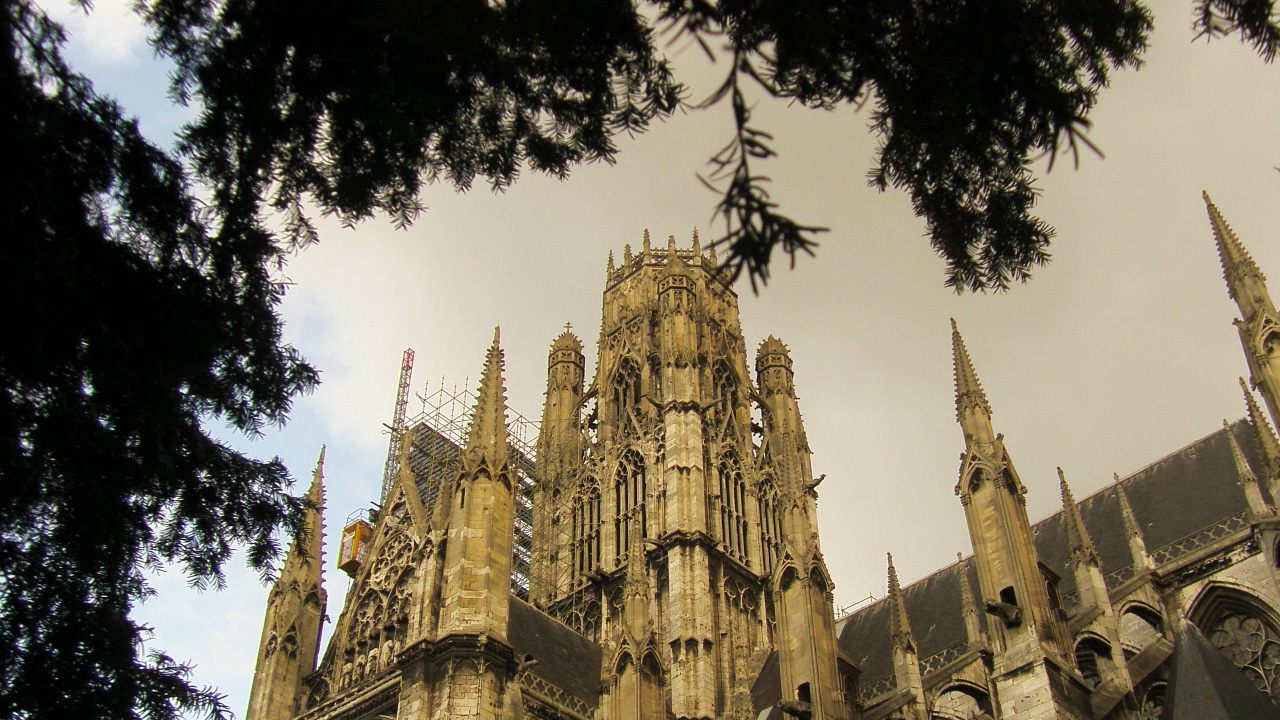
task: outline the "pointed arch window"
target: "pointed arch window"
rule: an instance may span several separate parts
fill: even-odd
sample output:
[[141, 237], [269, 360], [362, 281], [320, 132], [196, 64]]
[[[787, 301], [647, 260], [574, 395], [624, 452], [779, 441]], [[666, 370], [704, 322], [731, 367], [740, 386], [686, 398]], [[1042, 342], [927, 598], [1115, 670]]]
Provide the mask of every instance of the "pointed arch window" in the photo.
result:
[[1274, 704], [1280, 705], [1280, 636], [1274, 616], [1260, 600], [1234, 589], [1218, 587], [1211, 590], [1192, 612], [1191, 619], [1201, 630], [1209, 641], [1240, 669], [1259, 690], [1268, 694]]
[[641, 398], [641, 373], [639, 365], [633, 358], [625, 357], [619, 362], [614, 379], [614, 403], [618, 417], [625, 417], [630, 409], [638, 406]]
[[[740, 394], [736, 376], [728, 362], [724, 360], [718, 360], [712, 368], [712, 379], [716, 402], [714, 406], [713, 417], [718, 420], [733, 416], [740, 402]], [[735, 430], [734, 424], [729, 422], [726, 429], [731, 433]]]
[[745, 510], [747, 500], [746, 487], [740, 462], [735, 451], [730, 448], [721, 454], [717, 466], [719, 481], [719, 520], [720, 538], [727, 553], [742, 562], [747, 563], [748, 549], [747, 536], [748, 528]]
[[615, 538], [615, 558], [621, 561], [625, 556], [629, 548], [633, 523], [639, 523], [640, 536], [646, 536], [647, 527], [645, 503], [646, 491], [644, 458], [636, 450], [628, 450], [620, 458], [615, 478], [615, 519], [614, 524]]
[[574, 504], [572, 519], [572, 540], [571, 551], [573, 559], [575, 577], [585, 576], [600, 565], [600, 499], [598, 491], [590, 489], [579, 496]]
[[782, 544], [782, 532], [779, 509], [779, 498], [775, 480], [771, 475], [765, 474], [761, 481], [758, 502], [761, 545], [762, 573], [772, 573], [780, 555]]

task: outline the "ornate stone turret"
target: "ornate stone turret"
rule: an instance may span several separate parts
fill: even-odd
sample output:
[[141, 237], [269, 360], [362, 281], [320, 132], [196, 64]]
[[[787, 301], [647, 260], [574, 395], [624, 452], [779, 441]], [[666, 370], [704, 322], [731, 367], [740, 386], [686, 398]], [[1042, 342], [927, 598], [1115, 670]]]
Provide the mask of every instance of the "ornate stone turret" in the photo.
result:
[[530, 599], [539, 604], [550, 603], [556, 596], [556, 589], [569, 585], [575, 565], [584, 565], [589, 558], [593, 566], [598, 565], [601, 551], [598, 533], [581, 542], [579, 547], [569, 549], [573, 540], [569, 535], [574, 519], [575, 504], [565, 501], [577, 494], [593, 492], [595, 500], [587, 507], [598, 524], [598, 490], [583, 487], [583, 460], [588, 444], [580, 415], [583, 401], [585, 364], [581, 343], [566, 324], [566, 330], [553, 342], [548, 359], [547, 389], [537, 453], [540, 478], [534, 490], [533, 505], [533, 536], [540, 539], [532, 549]]
[[[958, 330], [952, 320], [953, 359], [955, 364], [957, 416], [964, 433], [966, 446], [955, 491], [964, 506], [977, 566], [980, 590], [988, 614], [994, 665], [994, 677], [1004, 716], [1035, 720], [1039, 718], [1077, 718], [1073, 715], [1055, 714], [1057, 707], [1087, 707], [1086, 690], [1071, 667], [1069, 634], [1056, 603], [1050, 603], [1049, 592], [1055, 592], [1056, 577], [1040, 563], [1025, 506], [1026, 488], [1022, 485], [1000, 435], [995, 435], [990, 421], [991, 409]], [[1013, 702], [1030, 694], [1044, 697], [1042, 703], [1014, 710]]]
[[961, 591], [962, 609], [965, 624], [967, 641], [972, 648], [987, 648], [989, 644], [986, 634], [982, 627], [981, 613], [974, 599], [974, 595], [969, 577], [969, 565], [964, 561], [962, 553], [957, 553], [957, 560]]
[[816, 488], [823, 478], [812, 478], [810, 453], [795, 393], [791, 360], [787, 347], [772, 335], [760, 344], [756, 356], [757, 383], [765, 411], [764, 441], [762, 449], [777, 474], [783, 536], [782, 555], [774, 572], [776, 603], [779, 609], [777, 642], [783, 699], [809, 710], [814, 718], [841, 718], [846, 710], [840, 700], [841, 684], [837, 668], [831, 582], [819, 546], [816, 519]]
[[1230, 297], [1236, 302], [1242, 317], [1234, 322], [1238, 330], [1250, 371], [1250, 384], [1261, 392], [1274, 421], [1280, 422], [1280, 319], [1268, 292], [1264, 276], [1205, 192], [1204, 197]]
[[890, 604], [890, 632], [896, 688], [907, 696], [903, 705], [894, 712], [894, 717], [900, 717], [906, 720], [926, 720], [927, 714], [916, 642], [912, 633], [903, 595], [891, 554], [888, 554], [888, 600]]
[[283, 568], [268, 597], [268, 604], [246, 720], [287, 720], [301, 711], [305, 693], [303, 679], [315, 669], [320, 635], [327, 599], [322, 579], [323, 515], [324, 502], [323, 469], [325, 451], [322, 447], [307, 496], [308, 507], [304, 512], [303, 523], [288, 550]]

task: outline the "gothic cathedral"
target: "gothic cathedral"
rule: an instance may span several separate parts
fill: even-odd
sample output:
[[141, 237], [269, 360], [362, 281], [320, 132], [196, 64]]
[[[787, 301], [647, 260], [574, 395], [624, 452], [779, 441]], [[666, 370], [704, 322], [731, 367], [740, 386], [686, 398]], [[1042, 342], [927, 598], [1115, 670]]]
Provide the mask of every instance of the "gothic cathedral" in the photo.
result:
[[837, 619], [816, 521], [817, 494], [787, 346], [771, 336], [758, 345], [751, 371], [734, 293], [718, 272], [714, 249], [649, 246], [609, 262], [595, 378], [588, 380], [581, 342], [567, 329], [551, 346], [545, 405], [535, 443], [514, 441], [503, 386], [503, 355], [496, 331], [464, 431], [452, 435], [438, 422], [416, 422], [401, 434], [398, 464], [377, 510], [344, 531], [338, 562], [354, 578], [327, 648], [319, 648], [326, 598], [321, 578], [323, 452], [309, 493], [313, 506], [269, 598], [247, 718], [253, 720], [415, 719], [677, 720], [1161, 720], [1280, 718], [1280, 444], [1253, 394], [1260, 393], [1274, 421], [1280, 408], [1280, 321], [1261, 273], [1206, 195], [1211, 223], [1247, 356], [1246, 417], [1077, 502], [1059, 470], [1063, 511], [1032, 524], [1021, 482], [959, 331], [952, 322], [957, 414], [964, 440], [957, 493], [975, 553], [903, 588], [889, 558], [889, 595]]

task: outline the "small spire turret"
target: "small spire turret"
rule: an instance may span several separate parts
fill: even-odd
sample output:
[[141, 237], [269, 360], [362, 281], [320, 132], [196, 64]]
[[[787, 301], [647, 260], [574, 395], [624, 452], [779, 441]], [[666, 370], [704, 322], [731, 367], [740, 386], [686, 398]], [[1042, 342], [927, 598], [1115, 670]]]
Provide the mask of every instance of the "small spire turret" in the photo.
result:
[[1117, 473], [1113, 475], [1122, 518], [1128, 540], [1133, 561], [1136, 566], [1144, 568], [1153, 568], [1154, 564], [1146, 550], [1145, 541], [1141, 528]]
[[891, 621], [891, 636], [894, 646], [912, 653], [916, 653], [916, 643], [913, 636], [906, 611], [904, 598], [892, 557], [891, 553], [887, 553], [888, 567], [888, 591], [891, 605], [890, 609]]
[[961, 591], [962, 609], [966, 630], [967, 639], [971, 647], [978, 646], [985, 646], [987, 642], [980, 623], [980, 612], [977, 604], [974, 599], [974, 594], [968, 573], [968, 565], [964, 560], [962, 553], [957, 552], [957, 560]]
[[1210, 198], [1206, 191], [1202, 195], [1206, 205], [1226, 283], [1231, 298], [1241, 305], [1242, 312], [1245, 312], [1245, 304], [1253, 302], [1252, 294], [1253, 288], [1248, 287], [1250, 279], [1258, 284], [1265, 283], [1265, 278], [1256, 264]]
[[1266, 463], [1265, 473], [1266, 477], [1266, 483], [1274, 498], [1280, 499], [1280, 443], [1265, 415], [1260, 409], [1245, 379], [1241, 377], [1239, 381], [1246, 403], [1249, 421], [1253, 426]]

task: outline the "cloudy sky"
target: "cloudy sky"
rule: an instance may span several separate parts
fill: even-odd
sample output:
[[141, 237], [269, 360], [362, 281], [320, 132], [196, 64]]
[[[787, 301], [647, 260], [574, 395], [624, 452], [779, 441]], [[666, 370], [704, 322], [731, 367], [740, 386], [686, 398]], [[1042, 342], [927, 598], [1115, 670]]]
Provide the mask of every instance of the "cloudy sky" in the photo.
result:
[[[1093, 115], [1092, 140], [1106, 153], [1041, 174], [1041, 216], [1057, 228], [1052, 262], [1028, 284], [999, 295], [956, 295], [943, 288], [943, 271], [903, 193], [869, 190], [864, 179], [875, 149], [866, 114], [847, 109], [827, 114], [762, 102], [758, 124], [774, 132], [781, 157], [759, 168], [774, 178], [774, 197], [801, 222], [830, 227], [815, 258], [778, 259], [772, 283], [757, 296], [740, 285], [743, 330], [751, 348], [771, 333], [790, 345], [816, 473], [826, 473], [819, 506], [823, 542], [840, 606], [885, 593], [884, 553], [892, 552], [903, 580], [917, 579], [971, 550], [960, 505], [953, 492], [963, 440], [954, 418], [949, 316], [958, 322], [1024, 483], [1033, 521], [1058, 509], [1055, 466], [1062, 466], [1079, 499], [1209, 433], [1245, 412], [1236, 379], [1246, 370], [1200, 194], [1207, 189], [1280, 293], [1280, 73], [1233, 40], [1192, 43], [1190, 0], [1154, 1], [1157, 26], [1145, 68], [1119, 75]], [[534, 419], [540, 411], [548, 346], [567, 321], [577, 329], [593, 362], [607, 253], [640, 243], [644, 229], [687, 245], [694, 226], [708, 239], [713, 198], [694, 177], [730, 135], [729, 117], [721, 110], [686, 114], [623, 144], [617, 164], [583, 167], [564, 183], [530, 175], [500, 196], [481, 189], [461, 197], [442, 185], [424, 195], [430, 209], [406, 232], [375, 221], [350, 230], [326, 224], [321, 244], [293, 258], [284, 274], [295, 284], [284, 303], [288, 339], [324, 372], [321, 389], [297, 402], [289, 427], [242, 446], [257, 456], [281, 455], [304, 484], [322, 444], [326, 444], [330, 543], [346, 515], [368, 504], [378, 492], [401, 352], [410, 346], [418, 352], [412, 387], [419, 394], [476, 377], [493, 327], [501, 324], [511, 408]], [[196, 594], [176, 570], [155, 578], [160, 594], [139, 612], [156, 630], [155, 646], [196, 664], [195, 681], [220, 688], [237, 714], [245, 708], [267, 590], [251, 574], [234, 566], [225, 592]], [[191, 111], [164, 105], [165, 68], [156, 64], [121, 0], [101, 0], [91, 23], [57, 7], [76, 33], [73, 58], [144, 120], [144, 128], [162, 142]], [[672, 47], [678, 65], [703, 93], [724, 68], [707, 66], [694, 49]], [[347, 579], [329, 569], [330, 615], [337, 618]]]

